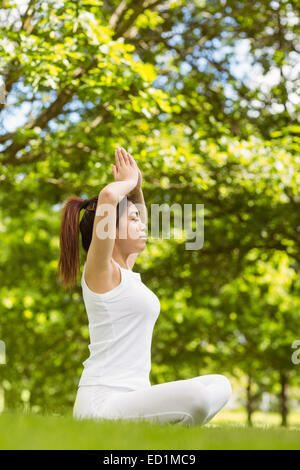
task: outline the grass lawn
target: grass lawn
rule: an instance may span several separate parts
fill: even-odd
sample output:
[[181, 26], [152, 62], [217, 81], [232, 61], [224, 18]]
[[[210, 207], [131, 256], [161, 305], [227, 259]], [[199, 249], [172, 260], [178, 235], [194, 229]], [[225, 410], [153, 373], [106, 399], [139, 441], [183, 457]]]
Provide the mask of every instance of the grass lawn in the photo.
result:
[[147, 450], [218, 449], [300, 449], [300, 431], [299, 414], [295, 414], [293, 423], [286, 428], [276, 425], [276, 418], [271, 414], [255, 417], [253, 427], [248, 427], [240, 422], [246, 417], [243, 413], [225, 410], [217, 415], [211, 422], [201, 427], [185, 427], [176, 425], [151, 423], [143, 421], [117, 421], [103, 420], [98, 422], [91, 420], [78, 421], [73, 420], [71, 412], [63, 416], [37, 415], [12, 411], [6, 411], [0, 414], [0, 449], [57, 449], [122, 450], [126, 449], [131, 450], [143, 449]]

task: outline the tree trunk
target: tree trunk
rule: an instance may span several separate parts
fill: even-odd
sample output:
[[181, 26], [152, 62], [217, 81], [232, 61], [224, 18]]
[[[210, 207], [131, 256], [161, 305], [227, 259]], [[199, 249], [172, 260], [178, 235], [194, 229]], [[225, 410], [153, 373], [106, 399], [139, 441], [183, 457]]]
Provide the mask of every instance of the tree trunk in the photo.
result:
[[254, 410], [253, 407], [254, 409], [253, 397], [251, 392], [252, 378], [249, 374], [248, 376], [247, 395], [247, 422], [249, 426], [252, 426], [252, 414]]
[[281, 370], [280, 375], [281, 390], [280, 393], [280, 407], [282, 420], [281, 425], [283, 426], [287, 426], [288, 405], [288, 376], [286, 372]]

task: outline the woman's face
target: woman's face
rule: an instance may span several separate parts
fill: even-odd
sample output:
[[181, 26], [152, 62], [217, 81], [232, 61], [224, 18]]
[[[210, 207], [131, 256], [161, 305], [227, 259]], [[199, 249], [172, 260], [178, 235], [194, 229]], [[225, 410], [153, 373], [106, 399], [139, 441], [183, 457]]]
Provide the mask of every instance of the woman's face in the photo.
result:
[[146, 226], [141, 220], [139, 212], [135, 204], [128, 200], [127, 209], [127, 213], [123, 213], [119, 221], [119, 226], [116, 230], [116, 238], [122, 251], [129, 253], [135, 253], [141, 251], [145, 248], [147, 240], [146, 230]]

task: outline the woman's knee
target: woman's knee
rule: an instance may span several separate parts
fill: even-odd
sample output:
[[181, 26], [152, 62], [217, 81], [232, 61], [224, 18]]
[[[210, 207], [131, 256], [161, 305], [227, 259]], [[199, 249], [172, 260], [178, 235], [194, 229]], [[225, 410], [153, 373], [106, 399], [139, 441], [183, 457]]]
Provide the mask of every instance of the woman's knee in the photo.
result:
[[226, 375], [222, 375], [223, 380], [224, 384], [224, 389], [228, 396], [228, 401], [231, 396], [232, 394], [232, 387], [230, 381], [227, 377], [224, 376]]
[[213, 387], [213, 388], [217, 387], [221, 392], [224, 397], [224, 402], [227, 403], [231, 397], [232, 395], [232, 388], [231, 383], [227, 377], [221, 374], [211, 374], [211, 378], [212, 380], [208, 387], [208, 388]]
[[211, 403], [210, 401], [209, 392], [203, 385], [199, 384], [193, 391], [193, 393], [190, 399], [190, 406], [193, 417], [195, 422], [199, 423], [203, 422], [210, 412]]
[[227, 377], [223, 375], [219, 374], [216, 375], [218, 376], [223, 390], [224, 390], [224, 394], [227, 402], [228, 402], [232, 395], [232, 388], [231, 383]]
[[[232, 388], [231, 383], [227, 377], [221, 374], [210, 374], [205, 376], [204, 377], [204, 379], [209, 379], [205, 384], [205, 381], [203, 385], [207, 387], [213, 387], [215, 388], [216, 386], [222, 390], [224, 394], [224, 396], [227, 402], [229, 400], [232, 394]], [[203, 378], [203, 377], [203, 376], [199, 376], [201, 382]]]

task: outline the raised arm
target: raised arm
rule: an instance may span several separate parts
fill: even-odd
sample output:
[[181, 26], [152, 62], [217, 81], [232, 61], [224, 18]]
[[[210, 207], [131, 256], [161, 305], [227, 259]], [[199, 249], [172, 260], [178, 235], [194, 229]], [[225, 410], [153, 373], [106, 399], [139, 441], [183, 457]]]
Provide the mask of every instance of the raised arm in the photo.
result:
[[118, 203], [136, 186], [138, 179], [138, 170], [135, 161], [122, 149], [117, 149], [115, 153], [115, 158], [119, 168], [118, 177], [118, 181], [108, 184], [100, 191], [96, 210], [91, 243], [87, 254], [86, 269], [89, 273], [89, 278], [94, 278], [110, 270], [112, 255], [115, 242], [116, 232], [116, 208]]
[[[142, 221], [146, 226], [147, 227], [148, 226], [148, 222], [147, 209], [145, 203], [142, 189], [141, 185], [138, 184], [131, 193], [129, 193], [128, 197], [131, 197], [134, 201], [135, 204], [140, 212], [140, 216]], [[130, 267], [130, 269], [132, 269], [134, 265], [139, 254], [139, 252], [137, 253], [133, 253], [128, 256], [127, 262]]]
[[[147, 227], [148, 223], [147, 209], [145, 204], [144, 197], [142, 189], [142, 173], [138, 167], [138, 180], [136, 186], [132, 189], [128, 195], [128, 197], [132, 198], [140, 213], [141, 220]], [[139, 254], [139, 252], [135, 253], [132, 253], [128, 256], [127, 261], [128, 266], [132, 269], [135, 263], [136, 259]], [[116, 180], [116, 167], [112, 164], [112, 170]], [[130, 157], [132, 155], [127, 152]]]

